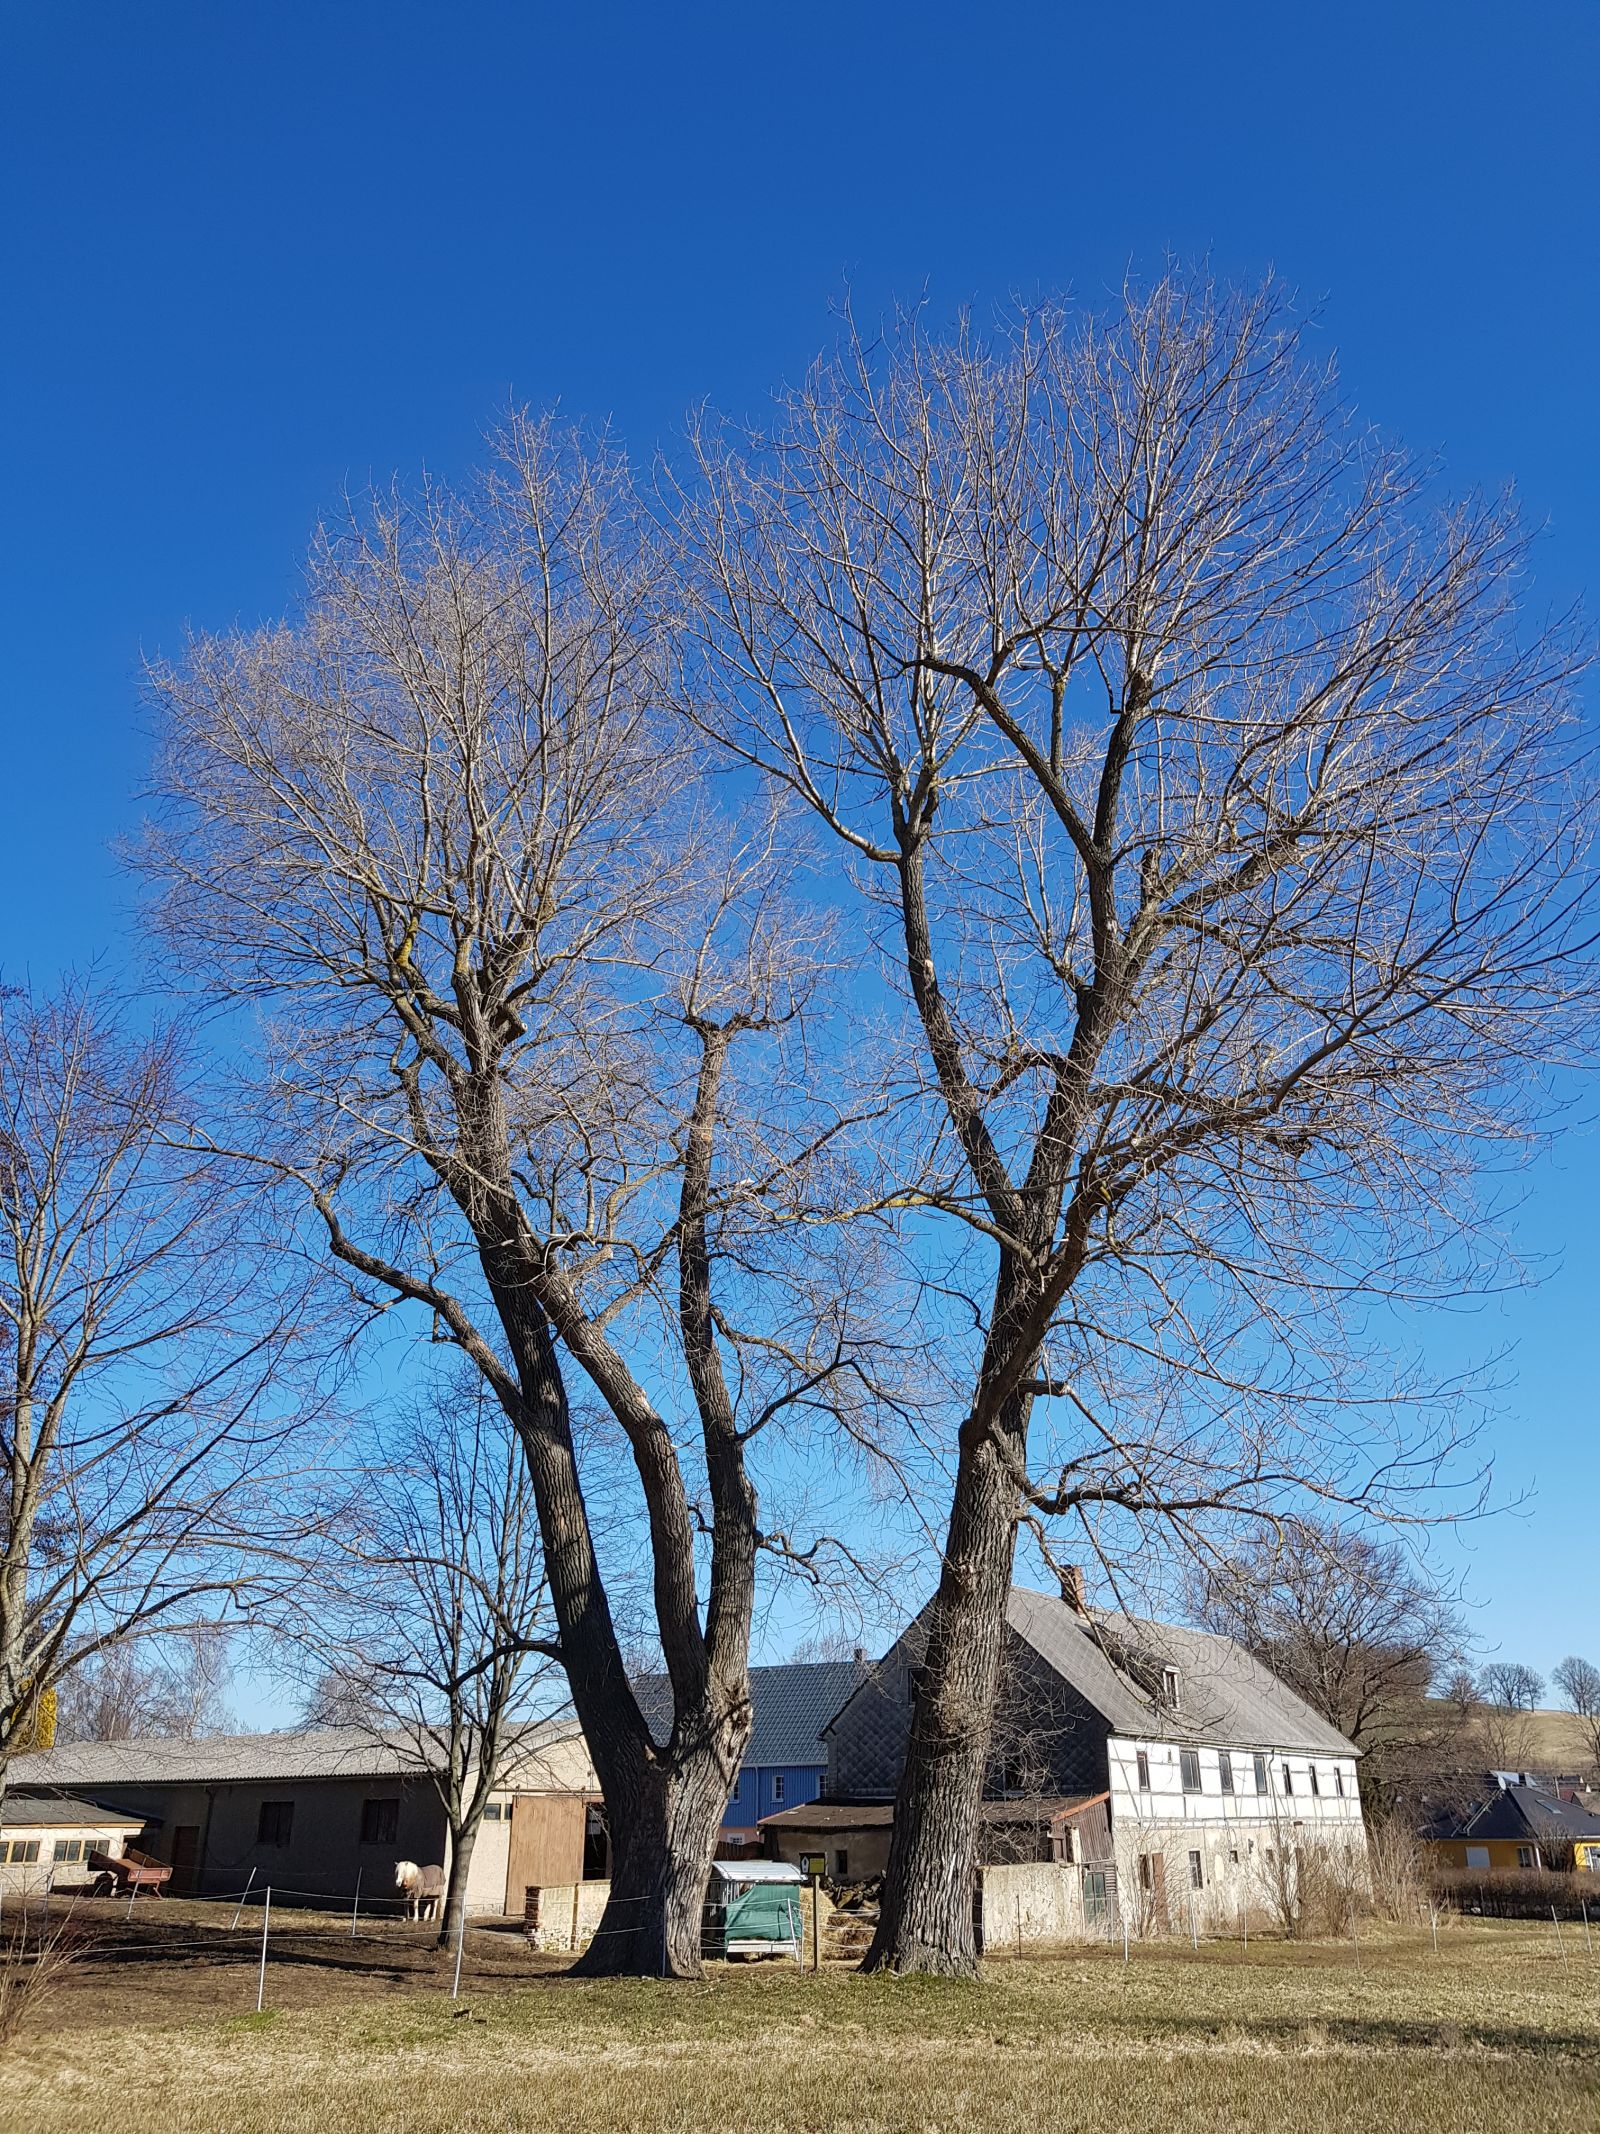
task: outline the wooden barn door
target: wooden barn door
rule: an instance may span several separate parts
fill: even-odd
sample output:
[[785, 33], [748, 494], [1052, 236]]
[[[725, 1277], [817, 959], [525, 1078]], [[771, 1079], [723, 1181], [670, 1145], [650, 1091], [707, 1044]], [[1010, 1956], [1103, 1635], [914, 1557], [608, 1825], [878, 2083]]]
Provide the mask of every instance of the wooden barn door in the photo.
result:
[[521, 1915], [527, 1888], [574, 1884], [582, 1879], [586, 1804], [580, 1795], [520, 1795], [514, 1798], [507, 1867], [506, 1912]]

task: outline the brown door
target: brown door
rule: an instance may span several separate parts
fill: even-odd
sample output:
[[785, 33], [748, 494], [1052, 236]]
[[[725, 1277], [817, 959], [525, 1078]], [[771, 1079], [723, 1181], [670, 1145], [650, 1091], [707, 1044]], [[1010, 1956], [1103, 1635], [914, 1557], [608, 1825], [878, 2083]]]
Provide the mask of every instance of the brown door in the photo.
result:
[[170, 1887], [174, 1894], [192, 1893], [195, 1884], [197, 1859], [200, 1833], [199, 1826], [181, 1825], [173, 1827], [171, 1863], [173, 1870]]
[[586, 1804], [580, 1795], [520, 1795], [514, 1798], [508, 1856], [506, 1912], [521, 1915], [527, 1888], [573, 1884], [583, 1879]]

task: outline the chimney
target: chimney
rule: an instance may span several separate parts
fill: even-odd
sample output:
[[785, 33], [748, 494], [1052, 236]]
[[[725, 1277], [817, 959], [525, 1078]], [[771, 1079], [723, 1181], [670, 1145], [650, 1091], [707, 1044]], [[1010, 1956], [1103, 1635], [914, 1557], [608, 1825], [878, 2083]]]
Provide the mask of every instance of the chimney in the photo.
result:
[[866, 1662], [866, 1653], [865, 1648], [858, 1646], [853, 1649], [853, 1661], [858, 1668], [864, 1666]]
[[1087, 1614], [1082, 1568], [1074, 1563], [1058, 1567], [1061, 1596], [1066, 1605], [1079, 1615]]

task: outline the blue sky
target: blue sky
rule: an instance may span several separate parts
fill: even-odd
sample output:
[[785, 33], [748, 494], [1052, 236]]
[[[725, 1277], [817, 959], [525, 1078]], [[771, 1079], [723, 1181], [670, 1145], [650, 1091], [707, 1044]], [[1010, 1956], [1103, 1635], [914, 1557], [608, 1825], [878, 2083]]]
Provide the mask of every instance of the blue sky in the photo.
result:
[[[58, 1], [10, 11], [3, 75], [3, 617], [4, 820], [0, 844], [0, 971], [46, 981], [63, 962], [131, 954], [130, 900], [107, 844], [134, 820], [145, 753], [135, 679], [141, 651], [173, 647], [183, 626], [259, 620], [291, 600], [309, 527], [344, 486], [422, 465], [457, 472], [510, 396], [610, 418], [644, 452], [696, 397], [747, 404], [807, 360], [846, 276], [863, 309], [926, 287], [937, 306], [1044, 288], [1094, 293], [1169, 249], [1245, 277], [1273, 268], [1319, 299], [1350, 390], [1372, 420], [1444, 455], [1456, 485], [1516, 483], [1547, 531], [1539, 590], [1553, 606], [1600, 593], [1600, 462], [1595, 431], [1600, 13], [1589, 0], [1514, 10], [1480, 4], [1092, 8], [1057, 4], [616, 7], [278, 0], [270, 7]], [[1493, 1437], [1504, 1490], [1536, 1492], [1528, 1512], [1474, 1530], [1469, 1571], [1482, 1634], [1544, 1670], [1570, 1648], [1600, 1656], [1595, 1580], [1595, 1311], [1600, 1142], [1572, 1131], [1530, 1179], [1518, 1237], [1549, 1263], [1539, 1289], [1423, 1331], [1439, 1361], [1513, 1344]]]

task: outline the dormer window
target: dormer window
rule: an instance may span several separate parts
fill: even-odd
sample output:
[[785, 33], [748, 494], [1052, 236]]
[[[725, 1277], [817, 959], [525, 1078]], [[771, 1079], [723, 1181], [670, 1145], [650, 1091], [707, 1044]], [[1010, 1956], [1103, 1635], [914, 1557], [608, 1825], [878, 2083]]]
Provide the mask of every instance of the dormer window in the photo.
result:
[[1180, 1709], [1180, 1690], [1179, 1673], [1176, 1668], [1169, 1667], [1163, 1669], [1161, 1678], [1163, 1703], [1171, 1710]]

